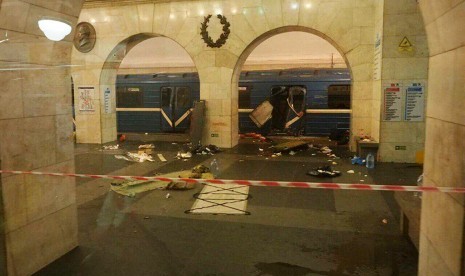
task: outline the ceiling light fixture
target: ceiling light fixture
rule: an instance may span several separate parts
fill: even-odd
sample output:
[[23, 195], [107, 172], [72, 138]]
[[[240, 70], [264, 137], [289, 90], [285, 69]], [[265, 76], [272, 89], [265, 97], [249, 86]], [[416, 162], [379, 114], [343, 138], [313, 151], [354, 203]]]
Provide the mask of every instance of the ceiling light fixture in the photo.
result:
[[39, 23], [38, 24], [40, 29], [45, 35], [49, 40], [55, 41], [59, 41], [61, 40], [70, 33], [72, 29], [70, 25], [69, 24], [62, 21], [51, 19], [42, 19], [37, 22]]

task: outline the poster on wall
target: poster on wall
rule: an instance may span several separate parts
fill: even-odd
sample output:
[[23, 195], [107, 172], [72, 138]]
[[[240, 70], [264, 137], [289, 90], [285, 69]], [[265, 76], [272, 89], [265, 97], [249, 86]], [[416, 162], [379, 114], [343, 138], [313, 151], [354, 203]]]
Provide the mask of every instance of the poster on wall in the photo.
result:
[[106, 88], [104, 92], [104, 111], [106, 114], [110, 114], [111, 112], [111, 92], [110, 88]]
[[78, 100], [79, 110], [80, 112], [91, 113], [95, 112], [94, 104], [93, 100], [94, 100], [95, 87], [87, 86], [82, 86], [78, 87], [78, 96], [79, 96]]
[[405, 94], [405, 102], [404, 121], [412, 121], [416, 122], [420, 121], [424, 121], [425, 103], [425, 91], [424, 87], [421, 83], [417, 83], [413, 82], [406, 85]]
[[388, 85], [384, 86], [384, 94], [383, 117], [383, 121], [401, 121], [402, 117], [402, 107], [403, 91], [401, 85], [398, 83], [388, 83]]

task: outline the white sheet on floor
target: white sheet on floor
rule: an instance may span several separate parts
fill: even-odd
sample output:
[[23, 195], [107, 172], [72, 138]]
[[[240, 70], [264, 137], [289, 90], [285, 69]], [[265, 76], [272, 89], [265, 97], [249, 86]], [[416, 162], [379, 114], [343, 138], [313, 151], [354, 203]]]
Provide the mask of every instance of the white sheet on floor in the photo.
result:
[[202, 190], [198, 195], [189, 213], [202, 214], [230, 214], [239, 215], [250, 214], [246, 211], [247, 205], [247, 201], [249, 190], [248, 186], [232, 184], [206, 184]]

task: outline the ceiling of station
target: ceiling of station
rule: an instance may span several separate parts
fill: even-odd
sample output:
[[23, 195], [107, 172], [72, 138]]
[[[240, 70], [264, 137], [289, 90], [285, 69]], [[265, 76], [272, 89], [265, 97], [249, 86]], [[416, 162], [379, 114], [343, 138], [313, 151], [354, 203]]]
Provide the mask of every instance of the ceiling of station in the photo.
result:
[[98, 7], [113, 6], [124, 5], [134, 4], [153, 3], [174, 2], [179, 1], [184, 1], [182, 0], [87, 0], [83, 3], [85, 8]]

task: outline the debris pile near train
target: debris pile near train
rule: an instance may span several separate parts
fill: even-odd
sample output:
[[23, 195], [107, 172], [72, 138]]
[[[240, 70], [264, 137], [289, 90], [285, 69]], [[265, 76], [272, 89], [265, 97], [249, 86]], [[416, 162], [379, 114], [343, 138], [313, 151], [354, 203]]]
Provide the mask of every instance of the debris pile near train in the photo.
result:
[[144, 152], [140, 153], [136, 153], [128, 152], [124, 155], [115, 155], [115, 158], [128, 161], [141, 163], [146, 161], [153, 162], [154, 162], [154, 160], [152, 156]]

